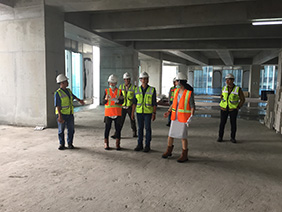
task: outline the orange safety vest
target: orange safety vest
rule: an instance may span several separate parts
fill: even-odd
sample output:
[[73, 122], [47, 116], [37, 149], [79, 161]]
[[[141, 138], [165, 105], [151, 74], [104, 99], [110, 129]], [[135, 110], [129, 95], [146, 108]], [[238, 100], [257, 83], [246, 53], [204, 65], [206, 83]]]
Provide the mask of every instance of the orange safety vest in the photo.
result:
[[121, 94], [122, 91], [121, 90], [116, 88], [114, 94], [111, 88], [107, 88], [109, 89], [105, 89], [106, 95], [110, 95], [110, 99], [108, 99], [107, 103], [105, 105], [105, 116], [121, 116], [122, 114], [122, 105], [120, 104], [118, 104], [111, 100], [113, 98], [118, 98]]
[[[190, 102], [191, 94], [193, 92], [185, 89], [179, 102], [178, 107], [177, 114], [177, 118], [179, 122], [186, 123], [189, 118], [191, 115], [191, 110], [189, 102]], [[178, 89], [175, 91], [174, 98], [172, 105], [171, 120], [175, 120], [176, 118], [176, 111], [178, 100], [177, 102], [178, 98], [179, 89]]]

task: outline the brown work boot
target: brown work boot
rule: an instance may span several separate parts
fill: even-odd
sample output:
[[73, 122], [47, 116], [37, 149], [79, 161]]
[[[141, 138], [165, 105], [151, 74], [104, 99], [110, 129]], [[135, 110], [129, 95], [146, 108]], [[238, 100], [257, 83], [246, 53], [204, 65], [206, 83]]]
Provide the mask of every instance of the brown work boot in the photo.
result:
[[120, 143], [120, 139], [116, 139], [116, 150], [121, 150]]
[[105, 150], [109, 150], [110, 149], [109, 144], [108, 138], [107, 140], [105, 137], [104, 142], [104, 148]]
[[180, 158], [177, 159], [177, 162], [183, 163], [182, 162], [188, 161], [188, 149], [184, 150], [182, 148], [182, 153], [180, 157]]
[[172, 152], [174, 145], [170, 146], [167, 146], [167, 149], [165, 153], [163, 153], [162, 158], [168, 158], [168, 156], [172, 156]]

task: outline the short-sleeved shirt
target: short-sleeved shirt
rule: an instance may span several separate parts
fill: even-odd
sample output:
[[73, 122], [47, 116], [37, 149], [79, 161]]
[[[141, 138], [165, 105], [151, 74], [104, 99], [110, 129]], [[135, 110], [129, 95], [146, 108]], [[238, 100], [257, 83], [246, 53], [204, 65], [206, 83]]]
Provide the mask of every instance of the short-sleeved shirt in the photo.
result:
[[[57, 91], [56, 92], [54, 96], [54, 106], [57, 107], [61, 107], [61, 99]], [[64, 90], [63, 88], [63, 90], [68, 96], [70, 99], [70, 94], [68, 90]], [[73, 99], [78, 98], [73, 94], [72, 93]]]

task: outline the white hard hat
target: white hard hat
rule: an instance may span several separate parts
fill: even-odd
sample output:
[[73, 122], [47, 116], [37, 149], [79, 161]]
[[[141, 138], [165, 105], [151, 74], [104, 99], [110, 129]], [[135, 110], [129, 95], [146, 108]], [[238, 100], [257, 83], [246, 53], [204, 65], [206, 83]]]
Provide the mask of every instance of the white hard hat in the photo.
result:
[[112, 75], [109, 76], [108, 81], [108, 82], [113, 83], [117, 83], [117, 81], [118, 81], [116, 76], [112, 74]]
[[124, 72], [123, 79], [130, 79], [131, 78], [129, 73], [127, 71], [125, 74]]
[[225, 78], [226, 79], [235, 79], [234, 75], [230, 73], [226, 75]]
[[141, 74], [140, 72], [139, 79], [144, 78], [149, 78], [149, 76], [147, 72], [142, 72]]
[[176, 81], [176, 77], [174, 77], [173, 80], [174, 83]]
[[187, 78], [186, 74], [179, 72], [177, 75], [176, 80], [187, 80]]
[[57, 83], [60, 83], [68, 80], [68, 78], [63, 74], [59, 74], [56, 78]]

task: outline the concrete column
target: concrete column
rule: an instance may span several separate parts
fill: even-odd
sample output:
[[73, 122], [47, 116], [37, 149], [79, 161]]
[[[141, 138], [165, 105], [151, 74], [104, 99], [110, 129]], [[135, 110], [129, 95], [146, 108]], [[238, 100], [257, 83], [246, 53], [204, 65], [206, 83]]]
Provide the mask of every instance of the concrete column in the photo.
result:
[[131, 77], [131, 83], [133, 84], [137, 84], [138, 86], [138, 53], [132, 49], [126, 48], [121, 48], [101, 48], [100, 51], [100, 100], [101, 104], [104, 94], [106, 88], [108, 88], [108, 81], [107, 83], [108, 78], [111, 74], [115, 74], [118, 78], [118, 86], [124, 82], [123, 79], [123, 74], [126, 72], [130, 73]]
[[153, 59], [151, 60], [141, 60], [140, 62], [141, 68], [141, 72], [146, 72], [148, 73], [150, 77], [149, 81], [149, 85], [155, 87], [157, 95], [161, 93], [161, 86], [162, 68], [162, 60]]
[[259, 65], [252, 65], [250, 68], [249, 86], [249, 97], [256, 98], [260, 97], [259, 96], [259, 88], [260, 78], [260, 74], [261, 66]]
[[188, 75], [187, 73], [188, 79], [188, 84], [190, 84], [193, 88], [194, 86], [194, 68], [192, 67], [188, 67]]
[[0, 9], [0, 76], [0, 93], [1, 97], [0, 106], [0, 120], [1, 124], [7, 124], [27, 126], [34, 126], [40, 124], [46, 126], [52, 125], [55, 121], [53, 101], [53, 92], [57, 87], [55, 80], [56, 73], [64, 73], [64, 46], [64, 40], [63, 15], [56, 12], [51, 12], [51, 10], [45, 7], [43, 0], [33, 0], [32, 2], [23, 0], [18, 0], [14, 8], [10, 8]]
[[278, 58], [278, 70], [277, 81], [277, 85], [276, 89], [279, 90], [282, 86], [282, 51], [280, 51]]

